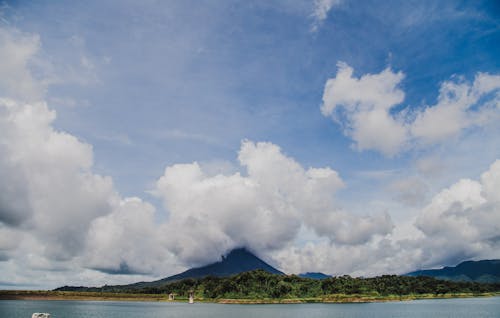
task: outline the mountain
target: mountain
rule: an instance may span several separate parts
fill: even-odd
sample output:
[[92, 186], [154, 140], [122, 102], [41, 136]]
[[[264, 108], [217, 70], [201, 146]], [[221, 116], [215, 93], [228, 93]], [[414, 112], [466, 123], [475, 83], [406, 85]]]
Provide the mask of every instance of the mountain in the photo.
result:
[[223, 256], [221, 261], [201, 267], [189, 269], [184, 272], [162, 279], [162, 281], [168, 281], [179, 280], [187, 278], [198, 278], [208, 276], [226, 277], [248, 271], [260, 269], [273, 274], [279, 274], [283, 275], [284, 273], [271, 266], [244, 248], [239, 248], [231, 251], [227, 256]]
[[313, 279], [320, 280], [332, 277], [332, 276], [319, 272], [305, 272], [307, 273], [302, 273], [298, 275], [299, 277], [304, 278], [308, 278]]
[[244, 248], [239, 248], [233, 250], [225, 256], [223, 256], [221, 261], [210, 264], [205, 266], [189, 269], [181, 273], [155, 281], [149, 282], [140, 282], [127, 285], [113, 286], [104, 286], [100, 288], [77, 287], [67, 286], [61, 287], [55, 290], [66, 291], [100, 290], [113, 291], [158, 287], [170, 282], [176, 281], [188, 278], [200, 278], [208, 276], [226, 277], [249, 271], [260, 269], [272, 274], [277, 274], [284, 275], [284, 273], [271, 266]]
[[500, 260], [481, 260], [479, 261], [466, 261], [461, 263], [454, 267], [445, 267], [441, 269], [433, 269], [416, 271], [406, 274], [406, 276], [430, 276], [439, 279], [455, 281], [469, 281], [485, 283], [500, 283]]

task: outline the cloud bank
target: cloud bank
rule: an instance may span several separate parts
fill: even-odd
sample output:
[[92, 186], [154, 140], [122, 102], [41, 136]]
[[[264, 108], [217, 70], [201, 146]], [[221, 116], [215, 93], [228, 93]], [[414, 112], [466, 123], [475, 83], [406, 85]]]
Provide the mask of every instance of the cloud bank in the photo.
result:
[[358, 216], [343, 210], [335, 201], [335, 193], [345, 185], [338, 173], [329, 167], [305, 168], [274, 144], [267, 142], [243, 141], [237, 157], [242, 172], [230, 174], [212, 174], [213, 167], [206, 171], [196, 162], [169, 166], [158, 180], [154, 191], [163, 201], [170, 218], [165, 222], [159, 224], [155, 218], [155, 207], [139, 198], [123, 198], [115, 188], [111, 178], [94, 173], [93, 147], [73, 135], [53, 128], [57, 113], [42, 99], [46, 85], [33, 77], [30, 62], [38, 58], [39, 38], [12, 30], [2, 30], [1, 45], [9, 50], [1, 50], [5, 56], [0, 69], [10, 69], [31, 84], [25, 87], [16, 87], [13, 81], [4, 80], [0, 85], [3, 96], [0, 100], [0, 179], [0, 258], [12, 280], [26, 283], [26, 279], [38, 269], [61, 273], [76, 269], [80, 276], [72, 277], [73, 281], [88, 279], [88, 273], [94, 271], [91, 279], [104, 279], [98, 273], [132, 275], [165, 275], [165, 266], [173, 270], [183, 265], [202, 264], [213, 260], [234, 247], [245, 246], [261, 254], [281, 250], [295, 241], [303, 227], [330, 242], [341, 245], [360, 245], [391, 232], [393, 225], [388, 213]]
[[326, 237], [339, 244], [363, 244], [376, 235], [385, 235], [391, 231], [392, 225], [389, 215], [357, 216], [347, 213], [338, 207], [334, 198], [335, 193], [344, 185], [336, 171], [329, 168], [304, 168], [293, 159], [284, 155], [279, 147], [271, 143], [243, 141], [238, 156], [238, 160], [245, 174], [208, 176], [196, 162], [191, 164], [181, 164], [167, 167], [164, 174], [157, 182], [156, 194], [162, 198], [166, 208], [170, 213], [170, 218], [165, 227], [170, 236], [168, 241], [170, 249], [183, 260], [194, 263], [201, 263], [215, 257], [234, 247], [245, 246], [253, 250], [263, 252], [281, 249], [295, 239], [301, 227], [305, 226], [313, 230], [318, 236]]
[[[49, 260], [66, 261], [85, 255], [82, 265], [86, 267], [99, 268], [118, 268], [124, 262], [137, 271], [152, 272], [155, 266], [159, 269], [161, 264], [168, 256], [168, 252], [160, 248], [159, 241], [155, 235], [157, 227], [154, 221], [154, 207], [136, 198], [121, 198], [114, 188], [111, 178], [98, 175], [92, 171], [93, 157], [92, 147], [69, 134], [55, 130], [51, 125], [56, 115], [44, 102], [28, 104], [8, 99], [0, 99], [0, 129], [5, 133], [0, 136], [0, 176], [2, 180], [0, 184], [0, 231], [15, 231], [18, 235], [6, 235], [0, 249], [7, 258], [17, 246], [24, 236], [32, 237], [36, 243], [36, 253]], [[146, 258], [148, 263], [144, 264]]]
[[[334, 274], [370, 275], [410, 271], [418, 267], [449, 264], [468, 258], [500, 257], [500, 195], [500, 161], [496, 161], [477, 179], [461, 179], [433, 195], [418, 177], [393, 183], [391, 187], [398, 190], [397, 199], [416, 206], [427, 196], [431, 198], [408, 222], [394, 222], [389, 211], [377, 211], [361, 214], [346, 210], [338, 196], [339, 190], [350, 186], [332, 167], [305, 167], [274, 143], [243, 140], [237, 154], [237, 172], [193, 162], [169, 165], [157, 179], [152, 192], [162, 201], [169, 218], [162, 222], [157, 220], [155, 207], [143, 198], [120, 196], [111, 178], [95, 172], [93, 147], [70, 133], [54, 128], [56, 113], [44, 99], [47, 82], [32, 75], [31, 63], [36, 60], [41, 43], [39, 37], [12, 30], [0, 30], [0, 69], [14, 76], [0, 79], [0, 258], [0, 269], [12, 284], [28, 284], [35, 280], [47, 286], [129, 282], [173, 274], [187, 266], [206, 264], [235, 247], [245, 246], [274, 263], [287, 272], [318, 271]], [[490, 125], [498, 119], [500, 78], [479, 72], [471, 83], [459, 78], [442, 83], [437, 104], [414, 111], [395, 111], [395, 107], [403, 103], [405, 94], [399, 86], [405, 74], [387, 69], [378, 74], [369, 74], [356, 78], [351, 67], [340, 63], [338, 75], [326, 83], [321, 111], [326, 116], [332, 116], [344, 129], [358, 150], [375, 150], [391, 156], [412, 148], [436, 144], [474, 128]], [[430, 161], [421, 160], [418, 164], [421, 171], [431, 173], [440, 168]], [[26, 85], [16, 86], [14, 81], [24, 81]]]
[[397, 225], [391, 234], [360, 245], [350, 246], [327, 241], [309, 242], [303, 246], [290, 246], [277, 252], [277, 257], [282, 264], [286, 264], [288, 271], [297, 272], [306, 269], [340, 275], [348, 272], [354, 275], [379, 275], [387, 273], [405, 273], [416, 269], [447, 265], [454, 265], [466, 259], [492, 259], [500, 257], [500, 200], [498, 190], [500, 179], [500, 160], [496, 160], [481, 176], [479, 180], [462, 179], [436, 194], [426, 206], [419, 211], [415, 219], [410, 223]]

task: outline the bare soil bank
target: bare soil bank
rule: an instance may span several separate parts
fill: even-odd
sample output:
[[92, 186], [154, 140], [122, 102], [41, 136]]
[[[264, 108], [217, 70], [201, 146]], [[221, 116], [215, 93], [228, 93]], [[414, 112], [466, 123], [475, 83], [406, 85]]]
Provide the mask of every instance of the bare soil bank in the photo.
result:
[[[377, 296], [369, 295], [353, 295], [337, 294], [314, 298], [274, 299], [195, 299], [196, 302], [209, 302], [225, 304], [283, 304], [306, 303], [357, 303], [378, 302], [401, 301], [406, 301], [422, 299], [466, 298], [475, 297], [485, 297], [500, 296], [500, 293], [483, 293], [479, 294], [467, 293], [460, 293], [456, 294], [439, 294], [398, 295]], [[93, 301], [132, 301], [173, 302], [168, 300], [168, 295], [158, 294], [137, 294], [115, 293], [82, 292], [40, 291], [0, 290], [0, 300], [70, 300]], [[188, 302], [186, 297], [178, 297], [174, 302]]]

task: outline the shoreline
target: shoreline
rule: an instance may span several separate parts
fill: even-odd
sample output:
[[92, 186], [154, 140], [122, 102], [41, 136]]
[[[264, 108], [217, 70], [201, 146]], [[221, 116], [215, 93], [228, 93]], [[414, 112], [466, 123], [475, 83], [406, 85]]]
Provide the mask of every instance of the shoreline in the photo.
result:
[[[293, 304], [316, 303], [367, 303], [390, 302], [408, 301], [428, 299], [454, 299], [463, 298], [496, 297], [500, 296], [500, 293], [458, 293], [456, 294], [422, 294], [400, 295], [389, 295], [385, 296], [375, 295], [351, 295], [339, 294], [327, 295], [320, 297], [305, 298], [261, 299], [205, 299], [195, 298], [195, 302], [223, 304]], [[181, 297], [174, 300], [168, 300], [168, 296], [163, 294], [136, 294], [114, 293], [84, 292], [35, 291], [9, 290], [4, 290], [0, 292], [0, 300], [46, 300], [69, 301], [113, 301], [136, 302], [160, 302], [187, 303], [187, 298]]]

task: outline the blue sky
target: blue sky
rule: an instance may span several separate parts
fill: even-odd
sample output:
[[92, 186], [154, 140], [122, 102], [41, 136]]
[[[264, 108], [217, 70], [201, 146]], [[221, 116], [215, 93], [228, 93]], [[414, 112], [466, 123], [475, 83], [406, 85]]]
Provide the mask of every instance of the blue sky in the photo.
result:
[[[47, 252], [33, 253], [49, 274], [42, 286], [89, 280], [95, 284], [161, 277], [188, 266], [202, 264], [242, 244], [288, 272], [319, 270], [334, 274], [346, 273], [364, 275], [410, 270], [416, 267], [447, 265], [464, 259], [500, 257], [499, 245], [475, 232], [495, 233], [500, 227], [498, 199], [487, 196], [490, 174], [495, 181], [495, 161], [500, 155], [499, 125], [500, 7], [495, 1], [383, 1], [320, 0], [316, 1], [89, 1], [82, 3], [59, 1], [6, 1], [1, 7], [2, 44], [5, 53], [0, 94], [16, 103], [2, 116], [42, 101], [48, 106], [41, 114], [55, 113], [57, 117], [44, 123], [4, 126], [8, 130], [42, 127], [77, 138], [48, 153], [44, 163], [74, 165], [63, 177], [45, 171], [32, 176], [33, 159], [18, 159], [34, 149], [0, 148], [8, 159], [1, 167], [12, 180], [18, 179], [17, 170], [31, 184], [41, 173], [50, 182], [102, 189], [92, 194], [96, 203], [73, 213], [83, 221], [73, 247], [58, 245], [63, 236], [50, 237], [54, 229], [40, 221], [50, 217], [43, 210], [66, 205], [57, 195], [21, 185], [0, 198], [1, 205], [10, 206], [20, 192], [27, 198], [25, 218], [5, 208], [0, 230], [21, 236], [23, 244], [2, 243], [0, 267], [10, 275], [0, 278], [0, 284], [27, 283], [22, 279], [34, 271], [32, 264], [13, 270], [24, 259], [20, 255], [40, 243]], [[141, 254], [117, 255], [100, 262], [107, 249], [141, 250], [140, 243], [117, 247], [117, 237], [100, 237], [100, 231], [130, 226], [120, 218], [129, 212], [154, 233], [147, 242], [163, 247]], [[456, 224], [445, 218], [455, 205], [483, 216], [476, 224], [472, 214]], [[471, 248], [456, 247], [447, 231], [454, 226], [462, 226]], [[6, 135], [4, 144], [43, 145], [51, 140], [36, 132], [37, 142]], [[261, 222], [235, 233], [238, 223], [225, 223], [234, 216], [258, 218]], [[236, 194], [246, 204], [218, 202], [220, 188]], [[392, 250], [402, 264], [399, 269], [391, 267], [382, 250]], [[119, 268], [123, 262], [134, 271], [121, 275], [105, 274]], [[111, 184], [95, 186], [95, 176], [106, 176]], [[81, 173], [93, 180], [89, 185], [77, 183]], [[184, 216], [189, 216], [205, 225], [193, 228]], [[29, 89], [16, 88], [16, 80], [30, 83]], [[343, 252], [357, 255], [351, 262], [342, 260]], [[315, 196], [306, 197], [301, 194], [310, 185]], [[269, 227], [258, 240], [250, 234]], [[138, 257], [156, 259], [147, 264], [136, 261]], [[450, 250], [449, 255], [436, 255], [443, 246]], [[38, 196], [53, 199], [39, 206]], [[172, 271], [161, 270], [160, 264], [171, 264]], [[437, 207], [443, 195], [450, 204]], [[43, 160], [43, 150], [32, 155]], [[332, 255], [319, 263], [320, 254]], [[276, 198], [263, 195], [277, 190]], [[444, 225], [437, 230], [433, 224], [442, 221]], [[488, 214], [485, 205], [497, 207]], [[277, 170], [272, 182], [264, 181]], [[201, 205], [214, 212], [200, 212]], [[204, 176], [190, 179], [198, 171]]]

